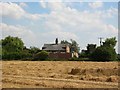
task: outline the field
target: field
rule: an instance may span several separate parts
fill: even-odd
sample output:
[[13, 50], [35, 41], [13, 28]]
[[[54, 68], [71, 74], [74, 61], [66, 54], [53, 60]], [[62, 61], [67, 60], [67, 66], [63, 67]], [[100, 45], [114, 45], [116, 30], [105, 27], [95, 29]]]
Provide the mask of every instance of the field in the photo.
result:
[[118, 86], [118, 62], [88, 62], [66, 61], [26, 61], [2, 61], [2, 87], [5, 88], [117, 88]]

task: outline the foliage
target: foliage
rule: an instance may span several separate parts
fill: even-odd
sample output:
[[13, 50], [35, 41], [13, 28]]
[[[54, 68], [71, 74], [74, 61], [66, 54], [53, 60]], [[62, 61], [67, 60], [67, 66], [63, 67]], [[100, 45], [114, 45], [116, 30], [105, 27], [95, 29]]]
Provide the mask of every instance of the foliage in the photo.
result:
[[116, 60], [116, 54], [115, 49], [111, 48], [113, 47], [104, 46], [100, 46], [102, 47], [98, 47], [91, 55], [91, 59], [94, 61], [111, 61]]
[[79, 52], [80, 48], [79, 45], [75, 40], [71, 39], [69, 40], [72, 42], [68, 42], [67, 40], [63, 40], [62, 39], [61, 44], [66, 44], [70, 45], [71, 51], [71, 52], [75, 51], [73, 52]]
[[96, 44], [88, 44], [87, 47], [87, 54], [90, 54], [94, 52], [96, 48]]
[[68, 45], [72, 44], [66, 40], [62, 40], [61, 43], [62, 44], [70, 44]]
[[35, 54], [41, 51], [40, 50], [40, 49], [36, 47], [32, 46], [34, 47], [30, 47], [30, 52], [31, 54]]
[[117, 42], [115, 37], [113, 38], [108, 38], [104, 41], [106, 42], [103, 42], [103, 45], [99, 47], [97, 47], [95, 51], [90, 55], [90, 58], [94, 61], [112, 61], [117, 60], [117, 56], [116, 52], [114, 48]]
[[46, 59], [46, 61], [68, 61], [68, 59], [60, 58], [50, 58]]
[[24, 48], [24, 43], [23, 42], [20, 38], [16, 37], [13, 37], [10, 36], [6, 37], [7, 38], [1, 40], [0, 44], [2, 45], [2, 59], [6, 60], [4, 59], [9, 60], [13, 60], [24, 59], [31, 58], [31, 53], [30, 55], [28, 48], [27, 50], [25, 46]]
[[78, 43], [74, 40], [71, 39], [71, 45], [72, 51], [79, 52], [80, 48]]
[[0, 46], [0, 61], [2, 58], [2, 46]]
[[105, 41], [104, 43], [103, 41], [103, 45], [106, 46], [113, 47], [114, 48], [115, 47], [117, 42], [115, 37], [111, 38], [107, 38]]
[[120, 54], [117, 55], [117, 60], [120, 61]]
[[47, 59], [49, 54], [47, 53], [49, 52], [44, 51], [40, 51], [42, 52], [39, 52], [35, 55], [34, 60], [46, 60]]
[[3, 54], [5, 52], [19, 52], [23, 50], [24, 45], [23, 41], [19, 38], [17, 37], [13, 37], [9, 36], [4, 39], [2, 39], [1, 43], [2, 41], [2, 47], [4, 51], [3, 50]]
[[81, 58], [85, 58], [89, 56], [89, 54], [85, 53], [80, 53], [79, 57]]
[[77, 58], [73, 57], [68, 60], [70, 61], [89, 61], [89, 58]]

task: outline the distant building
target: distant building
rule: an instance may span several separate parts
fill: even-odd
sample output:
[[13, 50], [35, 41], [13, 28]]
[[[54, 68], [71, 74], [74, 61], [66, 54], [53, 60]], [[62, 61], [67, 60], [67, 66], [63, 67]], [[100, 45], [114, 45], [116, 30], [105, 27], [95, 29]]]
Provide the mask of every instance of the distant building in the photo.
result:
[[54, 44], [44, 44], [44, 47], [43, 45], [42, 50], [49, 52], [49, 58], [63, 58], [67, 59], [72, 57], [72, 53], [70, 51], [70, 46], [67, 44], [62, 44], [58, 43], [58, 39], [57, 37]]
[[57, 52], [64, 53], [70, 53], [70, 48], [68, 44], [58, 44], [58, 39], [56, 39], [55, 42], [55, 44], [44, 44], [44, 47], [43, 45], [42, 50], [44, 50], [50, 53], [59, 53]]

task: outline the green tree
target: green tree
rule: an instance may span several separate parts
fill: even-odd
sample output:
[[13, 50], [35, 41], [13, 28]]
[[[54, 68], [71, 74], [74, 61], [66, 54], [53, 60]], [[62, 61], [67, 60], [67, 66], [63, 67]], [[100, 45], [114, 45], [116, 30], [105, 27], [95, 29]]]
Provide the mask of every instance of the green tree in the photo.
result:
[[90, 54], [94, 52], [96, 48], [96, 44], [88, 44], [87, 47], [87, 54]]
[[71, 50], [70, 49], [71, 52], [76, 51], [74, 52], [79, 52], [80, 48], [79, 45], [75, 40], [71, 39], [70, 40], [71, 42], [66, 41], [68, 40], [63, 40], [62, 39], [61, 44], [68, 44], [70, 46]]
[[120, 61], [120, 54], [118, 54], [117, 57], [118, 61]]
[[24, 43], [23, 42], [20, 38], [16, 37], [13, 37], [10, 36], [6, 37], [6, 38], [1, 40], [2, 44], [3, 53], [4, 52], [18, 52], [22, 51], [24, 47]]
[[24, 45], [23, 41], [19, 38], [17, 37], [13, 37], [9, 36], [4, 39], [2, 39], [0, 44], [2, 45], [2, 59], [21, 59], [22, 58], [20, 53], [23, 51]]
[[49, 54], [47, 53], [49, 52], [44, 51], [40, 51], [42, 52], [39, 52], [35, 55], [34, 60], [46, 60], [47, 59]]
[[41, 51], [40, 50], [40, 49], [36, 47], [32, 46], [34, 47], [30, 47], [30, 52], [31, 54], [35, 54]]
[[112, 61], [116, 60], [116, 54], [115, 49], [111, 48], [113, 47], [103, 46], [99, 46], [101, 47], [97, 47], [97, 48], [91, 55], [92, 60], [97, 61]]
[[1, 40], [0, 41], [0, 61], [2, 58], [2, 51]]
[[114, 38], [108, 38], [104, 41], [106, 42], [103, 42], [104, 47], [105, 46], [109, 46], [114, 48], [115, 47], [117, 42], [116, 37], [112, 37]]
[[97, 61], [113, 61], [117, 59], [117, 55], [115, 49], [114, 48], [117, 42], [116, 38], [115, 37], [113, 38], [108, 38], [104, 41], [106, 42], [103, 42], [103, 45], [99, 47], [97, 47], [95, 51], [91, 54], [91, 59]]
[[79, 45], [75, 40], [71, 39], [70, 38], [71, 43], [71, 47], [72, 51], [79, 52], [80, 48]]
[[72, 44], [66, 40], [62, 40], [61, 43], [62, 44], [70, 44], [68, 45]]

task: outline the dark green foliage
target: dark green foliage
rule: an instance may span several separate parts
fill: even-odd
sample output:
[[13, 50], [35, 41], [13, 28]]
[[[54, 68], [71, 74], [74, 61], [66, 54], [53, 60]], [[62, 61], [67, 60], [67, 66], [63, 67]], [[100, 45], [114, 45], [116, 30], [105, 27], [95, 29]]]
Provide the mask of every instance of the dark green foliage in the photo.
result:
[[4, 39], [2, 39], [0, 44], [2, 45], [2, 59], [10, 59], [8, 60], [13, 59], [21, 59], [22, 57], [21, 51], [22, 53], [24, 46], [24, 45], [23, 41], [19, 38], [17, 37], [13, 37], [9, 36]]
[[94, 61], [111, 61], [116, 60], [116, 53], [114, 49], [114, 48], [106, 46], [100, 46], [102, 47], [98, 47], [91, 55], [91, 59]]
[[34, 60], [46, 60], [47, 59], [49, 54], [47, 53], [49, 52], [44, 51], [40, 51], [42, 52], [39, 52], [35, 55]]
[[85, 53], [80, 53], [79, 58], [84, 58], [89, 57], [89, 54]]
[[69, 61], [90, 61], [90, 59], [88, 58], [78, 58], [72, 57], [74, 58], [70, 58]]
[[106, 42], [103, 42], [103, 45], [99, 47], [97, 47], [95, 51], [90, 55], [91, 60], [96, 61], [116, 61], [117, 60], [117, 56], [116, 52], [114, 48], [116, 44], [116, 42], [117, 42], [115, 37], [113, 38], [108, 38], [104, 41]]
[[40, 49], [36, 47], [30, 47], [29, 51], [31, 54], [35, 54], [41, 51], [40, 50]]
[[6, 37], [7, 38], [1, 40], [0, 44], [2, 45], [2, 59], [5, 60], [14, 60], [23, 59], [27, 59], [32, 57], [31, 53], [29, 53], [29, 48], [28, 50], [25, 46], [24, 48], [24, 43], [23, 42], [20, 38], [16, 37], [13, 37], [10, 36]]
[[1, 41], [2, 43], [3, 54], [5, 52], [19, 52], [23, 50], [24, 45], [23, 41], [19, 38], [17, 37], [13, 37], [9, 36], [7, 37]]
[[96, 49], [96, 44], [88, 44], [86, 48], [88, 49], [86, 50], [82, 50], [82, 51], [79, 56], [79, 58], [83, 59], [86, 58], [84, 59], [89, 58], [90, 58], [90, 56]]
[[68, 59], [60, 58], [50, 58], [46, 59], [46, 61], [68, 61]]
[[96, 44], [88, 44], [87, 47], [87, 54], [90, 54], [94, 52], [96, 48]]
[[2, 59], [12, 60], [14, 59], [18, 60], [16, 59], [21, 59], [21, 55], [17, 52], [12, 52], [10, 53], [6, 53], [2, 55]]
[[111, 38], [107, 38], [105, 41], [104, 43], [103, 41], [103, 45], [106, 46], [113, 47], [114, 48], [117, 42], [115, 37]]
[[70, 44], [68, 45], [72, 44], [66, 40], [62, 40], [61, 43], [62, 44]]
[[117, 55], [117, 60], [120, 61], [120, 54]]
[[2, 58], [2, 47], [0, 45], [0, 61]]

